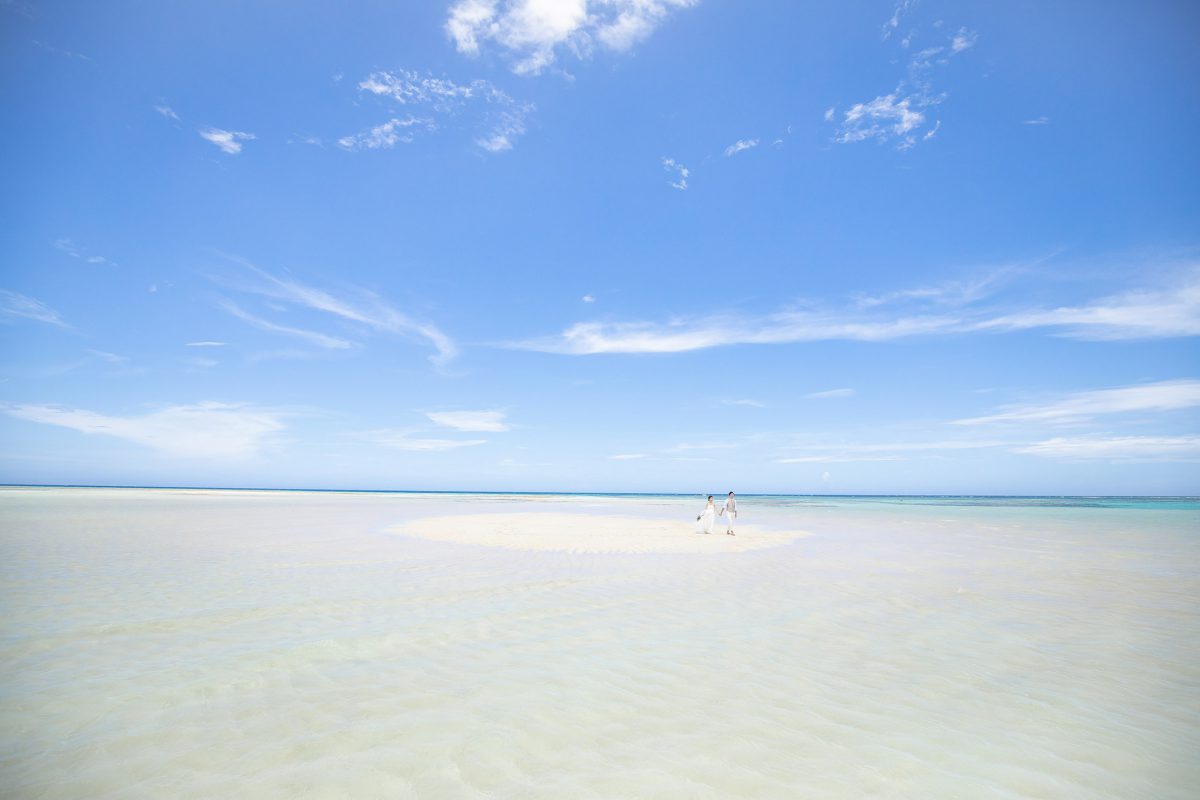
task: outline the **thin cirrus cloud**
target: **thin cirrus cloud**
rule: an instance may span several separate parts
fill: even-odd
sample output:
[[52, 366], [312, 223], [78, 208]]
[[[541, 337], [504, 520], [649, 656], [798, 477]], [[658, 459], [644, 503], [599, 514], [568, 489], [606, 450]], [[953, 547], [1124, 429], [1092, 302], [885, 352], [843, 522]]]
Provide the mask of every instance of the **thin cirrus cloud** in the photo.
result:
[[435, 424], [466, 432], [503, 432], [508, 431], [512, 428], [506, 420], [506, 414], [499, 410], [483, 410], [479, 411], [451, 411], [425, 412], [426, 416]]
[[698, 0], [506, 0], [460, 0], [451, 6], [444, 29], [460, 53], [474, 57], [490, 42], [503, 49], [510, 58], [512, 72], [521, 75], [538, 75], [555, 63], [560, 51], [569, 51], [582, 58], [588, 57], [598, 45], [614, 52], [625, 52], [646, 38], [674, 11], [695, 5]]
[[803, 396], [806, 399], [835, 399], [853, 397], [856, 391], [852, 388], [839, 388], [828, 390], [809, 393]]
[[[416, 320], [389, 305], [373, 293], [356, 289], [357, 299], [351, 300], [337, 297], [326, 291], [269, 273], [243, 258], [225, 255], [259, 278], [256, 283], [236, 285], [241, 291], [266, 297], [331, 315], [345, 322], [355, 323], [373, 331], [392, 334], [431, 344], [436, 352], [428, 358], [436, 367], [442, 367], [459, 354], [455, 342], [434, 325]], [[351, 346], [350, 341], [305, 330], [311, 341], [324, 347], [343, 349]], [[226, 310], [259, 327], [263, 321], [274, 328], [263, 328], [296, 335], [298, 329], [278, 330], [283, 327], [242, 312], [237, 314], [227, 307]]]
[[1090, 421], [1100, 416], [1127, 413], [1164, 412], [1200, 406], [1200, 380], [1182, 379], [1073, 393], [1052, 403], [1027, 405], [1009, 407], [994, 414], [953, 421], [958, 425], [978, 425], [1004, 423], [1034, 424], [1074, 424]]
[[347, 340], [313, 331], [277, 324], [247, 312], [231, 301], [225, 300], [220, 302], [220, 306], [226, 311], [237, 318], [257, 328], [270, 332], [283, 334], [299, 338], [321, 347], [332, 349], [348, 349], [353, 345]]
[[70, 327], [57, 311], [35, 298], [16, 292], [0, 288], [0, 319], [11, 322], [14, 318], [29, 319], [65, 328]]
[[243, 142], [255, 139], [255, 135], [251, 133], [208, 127], [197, 131], [201, 137], [215, 145], [223, 152], [229, 155], [237, 155], [242, 151]]
[[818, 463], [881, 462], [910, 460], [915, 457], [936, 457], [942, 452], [972, 450], [984, 450], [1011, 445], [1010, 441], [992, 440], [944, 440], [936, 441], [865, 444], [855, 443], [798, 445], [788, 448], [794, 453], [774, 459], [772, 463], [785, 464]]
[[373, 432], [367, 435], [370, 440], [378, 444], [396, 449], [414, 452], [439, 452], [477, 446], [486, 444], [488, 440], [480, 439], [460, 440], [414, 436], [411, 432], [405, 431], [382, 430]]
[[732, 156], [740, 152], [751, 149], [758, 146], [760, 139], [749, 139], [739, 140], [725, 148], [724, 153], [726, 157]]
[[0, 409], [11, 416], [29, 421], [72, 429], [83, 433], [115, 437], [154, 449], [173, 458], [242, 459], [257, 456], [269, 442], [271, 436], [285, 427], [279, 413], [239, 404], [206, 402], [190, 405], [173, 406], [142, 415], [124, 416], [107, 415], [83, 409], [68, 409], [37, 405], [7, 405]]
[[762, 316], [679, 318], [666, 322], [579, 322], [557, 335], [501, 344], [507, 348], [569, 355], [671, 353], [742, 344], [779, 344], [836, 340], [878, 342], [921, 336], [956, 335], [1045, 329], [1061, 337], [1109, 341], [1200, 336], [1200, 272], [1193, 271], [1182, 285], [1168, 290], [1137, 290], [1103, 298], [1076, 306], [1008, 312], [977, 308], [976, 296], [963, 295], [950, 304], [938, 302], [941, 294], [920, 291], [896, 293], [897, 298], [936, 304], [933, 311], [920, 309], [902, 313], [892, 312], [893, 303], [857, 305], [848, 308], [784, 310]]
[[1171, 461], [1200, 462], [1200, 436], [1188, 435], [1167, 435], [1163, 436], [1104, 436], [1056, 437], [1015, 449], [1019, 453], [1054, 458], [1073, 460], [1145, 461]]
[[400, 69], [392, 71], [382, 70], [371, 73], [356, 85], [360, 92], [380, 98], [410, 111], [405, 117], [395, 116], [385, 122], [359, 133], [338, 138], [338, 145], [347, 150], [379, 150], [413, 142], [418, 134], [435, 132], [440, 127], [435, 117], [445, 120], [464, 118], [469, 126], [475, 130], [475, 144], [483, 150], [495, 153], [511, 150], [520, 136], [526, 132], [526, 119], [533, 110], [533, 105], [520, 103], [488, 81], [479, 79], [464, 83], [411, 70]]

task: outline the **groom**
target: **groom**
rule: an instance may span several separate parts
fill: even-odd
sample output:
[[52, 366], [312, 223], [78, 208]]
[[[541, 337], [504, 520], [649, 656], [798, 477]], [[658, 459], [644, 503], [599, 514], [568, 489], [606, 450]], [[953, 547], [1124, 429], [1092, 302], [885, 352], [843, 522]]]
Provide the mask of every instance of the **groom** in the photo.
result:
[[737, 516], [737, 507], [734, 493], [730, 491], [719, 514], [726, 516], [727, 526], [726, 535], [735, 535], [733, 528], [734, 520]]

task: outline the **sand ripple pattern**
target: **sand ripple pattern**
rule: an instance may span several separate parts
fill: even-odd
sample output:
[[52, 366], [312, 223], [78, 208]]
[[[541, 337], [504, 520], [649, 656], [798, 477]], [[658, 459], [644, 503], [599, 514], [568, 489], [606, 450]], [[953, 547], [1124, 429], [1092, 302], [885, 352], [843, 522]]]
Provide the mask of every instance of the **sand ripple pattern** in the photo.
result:
[[[992, 510], [792, 510], [761, 520], [765, 530], [812, 530], [814, 535], [780, 547], [729, 554], [550, 552], [428, 541], [391, 533], [396, 522], [461, 513], [454, 500], [391, 497], [0, 489], [0, 796], [23, 798], [952, 798], [1182, 798], [1195, 796], [1200, 748], [1200, 550], [1196, 515], [1003, 513]], [[531, 513], [537, 509], [511, 501], [467, 508], [472, 513]], [[598, 504], [594, 513], [634, 514], [630, 504]], [[682, 506], [645, 510], [652, 519], [687, 513]]]

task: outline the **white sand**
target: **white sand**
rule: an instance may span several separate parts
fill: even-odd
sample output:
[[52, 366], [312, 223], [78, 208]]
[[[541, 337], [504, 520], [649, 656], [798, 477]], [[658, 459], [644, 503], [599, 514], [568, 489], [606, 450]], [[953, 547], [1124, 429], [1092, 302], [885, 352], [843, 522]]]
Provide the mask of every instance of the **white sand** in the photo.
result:
[[711, 534], [697, 533], [695, 524], [677, 520], [627, 516], [539, 511], [533, 512], [449, 515], [418, 519], [393, 527], [396, 533], [430, 540], [527, 550], [585, 553], [732, 553], [786, 545], [808, 534], [797, 531], [769, 532], [752, 525], [735, 525], [735, 535], [726, 535], [723, 519]]

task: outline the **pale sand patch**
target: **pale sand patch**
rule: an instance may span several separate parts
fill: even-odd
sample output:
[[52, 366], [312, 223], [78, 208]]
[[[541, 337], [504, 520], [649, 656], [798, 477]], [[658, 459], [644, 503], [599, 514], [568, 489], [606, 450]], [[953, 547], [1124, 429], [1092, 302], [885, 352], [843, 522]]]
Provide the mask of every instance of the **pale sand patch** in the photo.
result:
[[641, 517], [571, 513], [534, 512], [530, 513], [499, 513], [441, 516], [416, 519], [388, 529], [399, 534], [431, 540], [498, 547], [520, 550], [563, 551], [582, 553], [717, 553], [740, 552], [783, 545], [810, 534], [799, 531], [767, 531], [752, 525], [737, 525], [735, 536], [725, 535], [723, 524], [711, 534], [696, 533], [695, 523], [677, 520], [647, 519]]

